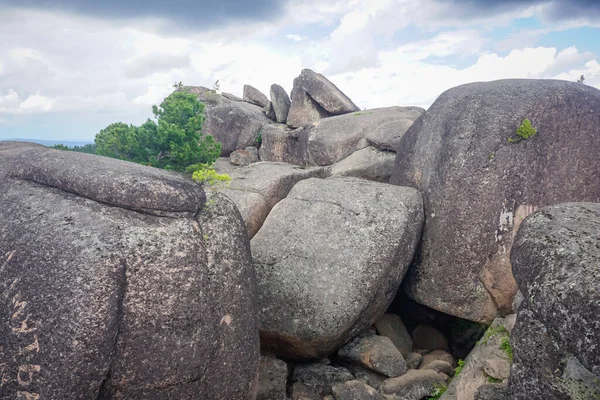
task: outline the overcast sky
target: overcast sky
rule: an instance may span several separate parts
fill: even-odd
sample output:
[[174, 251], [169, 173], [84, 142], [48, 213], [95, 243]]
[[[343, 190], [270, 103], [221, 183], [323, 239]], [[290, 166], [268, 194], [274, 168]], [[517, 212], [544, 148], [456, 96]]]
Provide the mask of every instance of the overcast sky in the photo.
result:
[[584, 74], [587, 84], [600, 88], [600, 1], [488, 0], [252, 0], [102, 0], [0, 0], [0, 138], [29, 138], [63, 140], [91, 140], [100, 129], [113, 122], [140, 123], [151, 116], [151, 105], [157, 104], [170, 93], [174, 82], [211, 87], [218, 78], [221, 90], [241, 96], [243, 84], [250, 84], [267, 94], [271, 83], [279, 83], [290, 93], [293, 79], [304, 68], [310, 68], [327, 76], [362, 108], [402, 105], [429, 106], [442, 91], [462, 83], [509, 78], [554, 78], [574, 81]]

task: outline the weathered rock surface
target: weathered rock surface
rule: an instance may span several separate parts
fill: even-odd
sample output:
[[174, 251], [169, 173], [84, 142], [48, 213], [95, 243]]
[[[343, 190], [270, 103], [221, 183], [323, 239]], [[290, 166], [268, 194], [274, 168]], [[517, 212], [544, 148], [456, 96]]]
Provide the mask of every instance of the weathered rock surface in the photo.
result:
[[308, 94], [308, 96], [327, 112], [331, 115], [337, 115], [349, 113], [360, 110], [348, 97], [324, 76], [309, 69], [303, 69], [299, 77], [294, 80], [294, 89], [300, 89]]
[[380, 335], [390, 338], [394, 345], [401, 353], [406, 358], [412, 351], [413, 345], [413, 341], [400, 317], [394, 314], [385, 314], [376, 321], [374, 325]]
[[230, 154], [230, 161], [233, 165], [242, 166], [247, 166], [253, 163], [260, 162], [257, 147], [249, 146], [242, 150], [236, 150]]
[[407, 368], [410, 369], [417, 369], [420, 365], [423, 359], [423, 357], [421, 354], [412, 352], [413, 353], [409, 353], [405, 360], [406, 360]]
[[388, 377], [378, 373], [370, 369], [351, 363], [342, 363], [354, 376], [357, 380], [361, 380], [365, 382], [370, 386], [378, 390], [381, 385]]
[[273, 106], [272, 102], [269, 102], [262, 110], [265, 115], [271, 120], [276, 122], [276, 115], [275, 110]]
[[439, 360], [444, 361], [454, 366], [455, 362], [454, 357], [449, 353], [445, 351], [441, 350], [434, 350], [434, 351], [427, 353], [422, 356], [422, 360], [419, 367], [420, 369], [427, 367], [431, 362]]
[[269, 99], [264, 94], [254, 87], [250, 85], [244, 85], [243, 90], [243, 101], [253, 104], [260, 107], [266, 107], [269, 103]]
[[243, 99], [237, 96], [230, 93], [224, 92], [223, 91], [222, 96], [223, 96], [228, 99], [232, 101], [241, 102], [243, 101]]
[[387, 183], [389, 181], [393, 168], [395, 160], [395, 153], [389, 152], [382, 152], [370, 146], [353, 153], [344, 159], [332, 165], [329, 169], [331, 175], [348, 176], [356, 177], [376, 181]]
[[474, 396], [474, 400], [510, 400], [512, 399], [509, 393], [507, 386], [504, 384], [485, 384], [478, 389]]
[[[409, 296], [421, 303], [446, 313], [475, 321], [490, 321], [498, 314], [505, 315], [511, 312], [511, 303], [517, 287], [511, 273], [509, 254], [514, 235], [521, 220], [535, 209], [546, 205], [569, 201], [600, 201], [600, 185], [595, 184], [600, 173], [600, 163], [594, 149], [600, 148], [600, 91], [587, 85], [553, 80], [504, 80], [493, 82], [468, 84], [445, 91], [399, 141], [395, 170], [390, 183], [419, 188], [425, 196], [426, 222], [420, 253], [420, 262], [407, 276], [406, 291]], [[525, 118], [538, 130], [535, 136], [517, 143], [508, 143]]]
[[311, 388], [322, 397], [332, 393], [332, 387], [337, 384], [345, 382], [354, 379], [353, 375], [345, 368], [341, 367], [335, 367], [328, 365], [316, 363], [311, 364], [302, 364], [296, 365], [292, 374], [291, 379], [294, 382], [298, 382]]
[[394, 186], [352, 178], [334, 177], [326, 180], [310, 179], [298, 183], [283, 201], [275, 206], [251, 242], [254, 261], [259, 283], [259, 302], [262, 345], [276, 354], [290, 358], [319, 358], [333, 352], [345, 342], [371, 325], [385, 310], [393, 298], [410, 262], [419, 236], [422, 213], [420, 196], [414, 189], [402, 188], [396, 191]]
[[[260, 158], [266, 161], [281, 161], [303, 165], [331, 165], [346, 158], [356, 151], [366, 148], [370, 145], [369, 137], [382, 136], [383, 126], [389, 123], [401, 123], [409, 117], [415, 117], [420, 109], [413, 107], [388, 107], [363, 111], [321, 119], [317, 122], [312, 121], [299, 125], [293, 125], [303, 127], [292, 131], [276, 130], [263, 131], [263, 148]], [[389, 150], [386, 146], [380, 145], [382, 150]], [[285, 136], [282, 132], [286, 132]]]
[[514, 350], [514, 362], [509, 383], [512, 398], [592, 399], [600, 397], [600, 300], [600, 204], [584, 203], [568, 203], [544, 208], [527, 218], [521, 226], [512, 248], [511, 259], [514, 274], [524, 298], [519, 311], [511, 342]]
[[358, 337], [343, 347], [338, 352], [338, 356], [343, 360], [349, 361], [363, 366], [388, 377], [394, 377], [403, 374], [407, 368], [403, 356], [388, 337], [375, 335], [368, 337]]
[[205, 104], [205, 113], [206, 119], [203, 125], [203, 132], [211, 135], [222, 144], [222, 155], [227, 156], [233, 151], [237, 149], [242, 149], [255, 144], [256, 137], [263, 127], [272, 122], [264, 114], [261, 107], [245, 102], [233, 101], [222, 95], [216, 93], [205, 87], [194, 87], [190, 86], [178, 90], [196, 94], [201, 102]]
[[[211, 398], [252, 399], [256, 392], [259, 347], [254, 293], [255, 282], [244, 225], [234, 205], [222, 196], [216, 196], [211, 212], [200, 212], [206, 199], [200, 187], [183, 176], [104, 157], [39, 148], [9, 150], [0, 142], [0, 163], [7, 172], [0, 180], [0, 285], [1, 289], [0, 358], [3, 398], [79, 399], [84, 398], [118, 399]], [[225, 381], [221, 378], [235, 373], [236, 381]], [[16, 151], [22, 153], [16, 157], [6, 155]]]
[[425, 368], [422, 369], [426, 369], [435, 370], [433, 371], [444, 373], [446, 376], [451, 377], [454, 375], [454, 368], [451, 364], [446, 361], [440, 360], [436, 360], [427, 364]]
[[332, 390], [335, 400], [385, 400], [382, 394], [378, 393], [375, 389], [360, 381], [356, 380], [352, 380], [341, 384], [335, 385]]
[[287, 125], [293, 128], [300, 128], [318, 121], [331, 115], [326, 111], [305, 92], [299, 85], [299, 77], [294, 79], [294, 85], [291, 94], [291, 104], [286, 121]]
[[445, 386], [445, 380], [436, 372], [432, 370], [414, 370], [409, 370], [402, 376], [387, 379], [383, 384], [380, 389], [383, 394], [394, 395], [403, 400], [420, 400], [425, 397], [433, 395], [437, 387]]
[[301, 165], [305, 166], [309, 164], [308, 147], [307, 149], [309, 128], [290, 129], [286, 125], [278, 124], [272, 124], [264, 127], [262, 131], [262, 143], [259, 151], [260, 157], [263, 161], [280, 162], [285, 162], [290, 164]]
[[484, 371], [489, 377], [503, 381], [507, 380], [510, 374], [510, 364], [508, 360], [504, 359], [489, 359], [485, 361], [484, 367]]
[[394, 109], [402, 113], [398, 115], [398, 119], [385, 123], [379, 126], [367, 135], [367, 140], [369, 144], [382, 151], [395, 151], [398, 144], [403, 136], [413, 124], [415, 120], [419, 118], [425, 111], [425, 110], [419, 107], [390, 107], [390, 109]]
[[285, 362], [274, 357], [274, 356], [265, 354], [260, 356], [258, 390], [256, 400], [286, 400], [286, 386], [288, 374], [288, 368]]
[[258, 162], [243, 168], [237, 168], [228, 172], [232, 179], [228, 186], [217, 189], [228, 196], [237, 206], [247, 226], [248, 237], [252, 238], [262, 225], [273, 206], [286, 197], [289, 192], [296, 183], [302, 180], [314, 177], [325, 177], [329, 175], [323, 168], [301, 168], [283, 163]]
[[295, 382], [291, 387], [291, 400], [320, 400], [325, 398], [320, 395], [316, 389], [306, 385], [300, 382]]
[[480, 341], [465, 360], [464, 365], [461, 372], [453, 379], [446, 392], [441, 396], [440, 400], [473, 400], [476, 392], [479, 388], [487, 383], [489, 377], [485, 372], [485, 368], [488, 360], [503, 360], [509, 363], [509, 357], [507, 353], [501, 346], [503, 342], [509, 338], [508, 332], [503, 328], [503, 318], [497, 318], [488, 329]]
[[286, 124], [289, 111], [291, 104], [290, 98], [284, 88], [277, 84], [273, 84], [270, 89], [270, 96], [273, 109], [275, 114], [275, 118], [276, 122]]

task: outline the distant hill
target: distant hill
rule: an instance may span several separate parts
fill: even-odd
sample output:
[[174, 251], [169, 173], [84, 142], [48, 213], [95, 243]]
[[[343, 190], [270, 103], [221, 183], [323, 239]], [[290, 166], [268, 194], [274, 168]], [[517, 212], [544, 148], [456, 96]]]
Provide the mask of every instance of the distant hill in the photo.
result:
[[78, 146], [82, 146], [86, 144], [93, 143], [93, 140], [88, 141], [69, 141], [49, 140], [35, 139], [13, 138], [8, 139], [0, 139], [0, 141], [14, 141], [31, 142], [40, 144], [46, 146], [53, 146], [59, 144], [63, 144], [69, 147]]

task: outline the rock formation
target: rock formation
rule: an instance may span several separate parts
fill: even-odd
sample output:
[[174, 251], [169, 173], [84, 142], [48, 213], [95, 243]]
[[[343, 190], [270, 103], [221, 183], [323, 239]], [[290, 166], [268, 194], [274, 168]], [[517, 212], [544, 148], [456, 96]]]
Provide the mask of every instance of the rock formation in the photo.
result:
[[269, 103], [269, 99], [261, 92], [257, 89], [250, 85], [244, 85], [243, 90], [243, 101], [256, 105], [260, 107], [266, 107]]
[[262, 225], [272, 208], [280, 201], [285, 198], [296, 183], [302, 180], [314, 177], [324, 178], [328, 176], [327, 171], [321, 168], [299, 168], [293, 165], [282, 163], [272, 163], [258, 162], [247, 167], [229, 171], [225, 170], [219, 170], [223, 173], [229, 173], [233, 180], [227, 187], [216, 189], [230, 198], [237, 206], [247, 226], [248, 237], [252, 238]]
[[511, 258], [514, 274], [524, 299], [518, 310], [518, 316], [511, 341], [515, 358], [509, 383], [512, 399], [550, 398], [559, 400], [568, 399], [592, 399], [600, 397], [600, 260], [600, 204], [584, 203], [568, 203], [543, 208], [524, 220], [512, 246]]
[[294, 81], [291, 98], [291, 106], [289, 113], [287, 122], [290, 127], [300, 127], [307, 125], [327, 116], [344, 114], [354, 112], [360, 110], [349, 98], [324, 76], [309, 69], [303, 69], [301, 73]]
[[185, 91], [197, 94], [200, 101], [205, 104], [205, 111], [206, 119], [203, 126], [203, 132], [214, 136], [216, 140], [222, 143], [222, 155], [228, 155], [235, 150], [254, 145], [258, 134], [264, 126], [271, 123], [271, 120], [265, 116], [260, 107], [249, 103], [232, 100], [209, 89], [204, 87], [196, 87], [190, 86], [179, 89]]
[[272, 105], [276, 118], [275, 117], [276, 122], [286, 124], [289, 111], [291, 105], [291, 101], [286, 91], [279, 85], [273, 84], [270, 89], [270, 96]]
[[[418, 264], [407, 276], [406, 291], [409, 296], [421, 303], [438, 310], [475, 321], [491, 322], [496, 315], [510, 313], [512, 300], [517, 288], [511, 273], [509, 253], [514, 236], [522, 219], [538, 207], [568, 201], [600, 201], [600, 185], [596, 184], [600, 175], [600, 165], [595, 149], [600, 148], [600, 91], [587, 85], [553, 80], [504, 80], [495, 82], [470, 84], [451, 89], [441, 95], [424, 115], [411, 127], [398, 144], [395, 169], [391, 179], [391, 183], [418, 188], [424, 195], [426, 220]], [[538, 133], [528, 139], [515, 138], [515, 131], [528, 118]]]
[[280, 161], [304, 165], [317, 165], [324, 166], [333, 164], [372, 144], [379, 150], [388, 150], [392, 147], [391, 143], [396, 142], [406, 131], [413, 121], [419, 117], [424, 110], [414, 107], [389, 107], [364, 111], [322, 119], [317, 122], [295, 130], [290, 130], [281, 126], [270, 126], [263, 130], [262, 138], [263, 142], [260, 152], [262, 161]]
[[[202, 187], [184, 176], [113, 159], [22, 144], [0, 142], [0, 283], [1, 291], [0, 356], [1, 398], [79, 399], [84, 398], [121, 399], [206, 398], [253, 399], [256, 391], [259, 349], [254, 292], [254, 277], [244, 225], [233, 203], [218, 194], [208, 204]], [[237, 379], [224, 381], [222, 377], [233, 374]]]
[[259, 310], [262, 347], [285, 358], [316, 359], [332, 353], [346, 341], [361, 332], [382, 315], [393, 298], [411, 259], [418, 240], [423, 216], [420, 196], [415, 190], [366, 181], [362, 179], [337, 177], [323, 180], [313, 178], [297, 183], [287, 197], [274, 207], [251, 243], [259, 290]]

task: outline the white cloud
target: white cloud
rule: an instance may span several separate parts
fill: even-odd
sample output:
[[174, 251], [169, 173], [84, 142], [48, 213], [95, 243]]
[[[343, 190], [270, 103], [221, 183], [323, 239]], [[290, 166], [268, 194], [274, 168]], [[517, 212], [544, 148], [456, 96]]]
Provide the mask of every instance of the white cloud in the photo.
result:
[[285, 37], [296, 42], [300, 42], [305, 40], [308, 38], [305, 36], [303, 36], [295, 34], [286, 34]]
[[52, 102], [50, 98], [40, 95], [38, 92], [37, 94], [30, 96], [20, 104], [20, 108], [23, 112], [28, 113], [47, 112], [51, 110], [52, 106]]
[[432, 57], [445, 57], [455, 55], [462, 57], [479, 54], [485, 42], [484, 39], [477, 30], [462, 30], [458, 31], [453, 31], [443, 32], [430, 39], [413, 42], [407, 44], [399, 47], [396, 51], [403, 53], [408, 57], [414, 60], [423, 60]]
[[359, 106], [368, 108], [397, 105], [419, 105], [427, 108], [444, 90], [463, 84], [471, 82], [513, 78], [554, 78], [574, 81], [582, 74], [586, 75], [586, 83], [600, 87], [600, 73], [597, 61], [590, 61], [580, 68], [572, 68], [567, 74], [547, 75], [567, 57], [576, 58], [582, 54], [575, 49], [560, 53], [554, 48], [537, 47], [511, 51], [505, 58], [493, 53], [481, 55], [475, 63], [465, 68], [457, 68], [420, 61], [415, 61], [401, 50], [382, 52], [379, 56], [382, 61], [381, 67], [364, 69], [350, 74], [341, 74], [332, 78]]
[[[395, 105], [430, 105], [442, 91], [462, 83], [508, 78], [554, 78], [576, 80], [582, 73], [590, 85], [600, 86], [600, 67], [594, 55], [580, 52], [574, 47], [560, 50], [542, 47], [515, 47], [505, 56], [483, 51], [489, 43], [482, 25], [499, 26], [517, 16], [526, 16], [536, 12], [533, 7], [495, 15], [475, 16], [466, 20], [452, 13], [449, 4], [433, 0], [363, 0], [337, 1], [304, 0], [292, 2], [278, 20], [268, 23], [239, 24], [232, 28], [210, 30], [201, 34], [172, 32], [159, 35], [153, 25], [123, 25], [107, 21], [46, 12], [0, 11], [0, 114], [69, 113], [101, 113], [129, 123], [138, 123], [151, 116], [150, 105], [157, 104], [172, 91], [172, 83], [181, 81], [186, 85], [211, 86], [218, 78], [222, 91], [241, 95], [243, 84], [251, 84], [268, 95], [270, 84], [279, 83], [290, 93], [293, 80], [304, 67], [324, 73], [362, 108]], [[401, 29], [420, 25], [419, 37], [430, 36], [424, 40], [402, 40]], [[461, 67], [440, 64], [434, 60], [448, 57], [461, 61]], [[308, 33], [316, 24], [320, 36]], [[296, 34], [279, 35], [280, 30]], [[463, 65], [473, 59], [472, 65]]]

